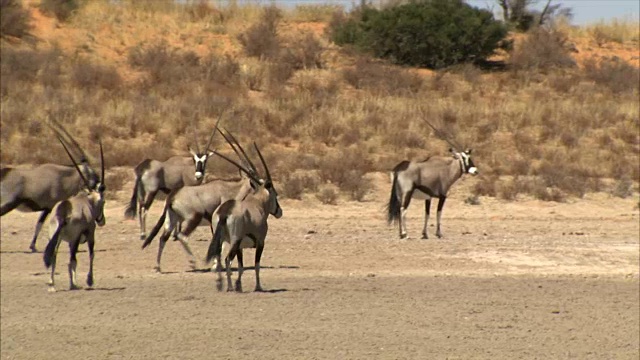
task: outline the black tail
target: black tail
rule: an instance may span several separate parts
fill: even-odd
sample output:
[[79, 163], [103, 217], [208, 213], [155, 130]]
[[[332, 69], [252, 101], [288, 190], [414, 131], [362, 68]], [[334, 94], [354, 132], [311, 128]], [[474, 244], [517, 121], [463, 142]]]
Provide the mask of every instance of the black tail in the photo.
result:
[[136, 218], [136, 211], [138, 207], [138, 190], [140, 187], [140, 177], [136, 177], [136, 183], [133, 187], [133, 194], [131, 194], [131, 200], [129, 201], [129, 205], [124, 211], [124, 218], [130, 220], [132, 220]]
[[63, 225], [59, 225], [55, 232], [51, 238], [44, 252], [44, 256], [43, 257], [46, 268], [50, 268], [52, 264], [53, 257], [56, 250], [59, 239], [59, 235]]
[[229, 215], [232, 211], [236, 204], [237, 200], [228, 200], [220, 205], [216, 210], [216, 214], [214, 216], [218, 216], [218, 221], [214, 232], [213, 237], [208, 250], [206, 260], [207, 263], [211, 261], [213, 257], [220, 254], [222, 245], [223, 232], [226, 227], [226, 223]]
[[221, 247], [223, 232], [226, 226], [227, 217], [220, 217], [216, 226], [212, 240], [209, 246], [206, 258], [206, 263], [208, 263], [217, 255], [221, 254]]
[[141, 185], [141, 179], [146, 170], [150, 168], [152, 160], [150, 159], [145, 159], [136, 166], [134, 170], [136, 177], [136, 181], [134, 185], [133, 192], [130, 202], [128, 206], [125, 210], [125, 219], [134, 219], [135, 217], [137, 205], [137, 200], [139, 196], [141, 197], [145, 196], [144, 191]]
[[129, 205], [126, 207], [124, 215], [125, 219], [134, 219], [136, 214], [137, 206], [138, 192], [141, 184], [141, 180], [139, 176], [137, 176], [136, 179], [133, 190]]
[[391, 189], [390, 198], [386, 208], [387, 212], [387, 220], [388, 224], [395, 223], [400, 218], [400, 214], [401, 210], [400, 201], [397, 195], [397, 179], [398, 173], [394, 170], [393, 175], [392, 187]]
[[387, 213], [387, 220], [389, 225], [396, 222], [400, 219], [401, 213], [401, 207], [400, 200], [397, 193], [397, 182], [398, 174], [403, 171], [407, 170], [410, 165], [410, 162], [405, 160], [396, 165], [393, 170], [393, 177], [391, 193], [389, 202], [386, 207]]
[[165, 207], [161, 216], [156, 224], [145, 240], [142, 246], [142, 249], [146, 248], [152, 241], [155, 236], [156, 236], [160, 229], [163, 225], [167, 214], [168, 213], [170, 204], [171, 204], [170, 199], [167, 199], [166, 204], [165, 202]]
[[71, 205], [69, 201], [65, 200], [60, 203], [56, 209], [55, 215], [58, 222], [58, 225], [47, 246], [44, 252], [43, 258], [46, 268], [51, 267], [53, 258], [54, 256], [60, 240], [59, 237], [61, 231], [66, 224], [66, 220], [67, 216], [71, 211]]

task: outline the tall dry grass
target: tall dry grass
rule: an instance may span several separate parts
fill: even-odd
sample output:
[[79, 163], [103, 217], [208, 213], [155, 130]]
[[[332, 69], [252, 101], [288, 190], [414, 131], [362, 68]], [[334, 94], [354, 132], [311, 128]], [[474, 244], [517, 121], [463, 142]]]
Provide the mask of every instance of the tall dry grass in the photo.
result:
[[[450, 145], [435, 134], [425, 119], [443, 129], [465, 147], [474, 147], [475, 162], [484, 173], [473, 191], [478, 195], [496, 196], [510, 200], [524, 194], [547, 200], [560, 201], [592, 191], [606, 191], [627, 196], [630, 181], [639, 180], [640, 127], [637, 84], [629, 80], [638, 70], [625, 64], [594, 63], [593, 67], [557, 69], [525, 65], [514, 71], [487, 73], [469, 66], [431, 74], [422, 73], [342, 53], [322, 37], [290, 30], [302, 15], [285, 12], [275, 34], [279, 51], [273, 57], [246, 57], [237, 36], [264, 20], [260, 7], [233, 6], [217, 8], [209, 4], [190, 2], [183, 7], [155, 1], [87, 2], [69, 20], [68, 25], [92, 35], [96, 40], [86, 44], [91, 51], [74, 48], [51, 47], [25, 48], [2, 43], [0, 90], [2, 148], [0, 158], [2, 164], [57, 162], [65, 158], [61, 148], [51, 141], [53, 133], [41, 123], [48, 117], [58, 119], [94, 155], [98, 138], [104, 141], [107, 166], [133, 166], [146, 157], [163, 159], [175, 154], [184, 154], [188, 145], [205, 142], [220, 113], [226, 112], [222, 125], [237, 134], [244, 144], [255, 140], [262, 148], [286, 197], [299, 198], [306, 192], [321, 192], [321, 200], [331, 204], [337, 200], [336, 187], [352, 200], [365, 200], [371, 185], [364, 175], [372, 171], [387, 171], [403, 159], [421, 159], [431, 154], [444, 154]], [[520, 54], [524, 65], [529, 57], [564, 51], [562, 46], [551, 49], [532, 45]], [[231, 167], [214, 161], [210, 164], [215, 174], [236, 175]], [[616, 189], [607, 189], [601, 179], [619, 179]], [[627, 81], [607, 82], [607, 74]], [[219, 138], [213, 146], [227, 150]]]

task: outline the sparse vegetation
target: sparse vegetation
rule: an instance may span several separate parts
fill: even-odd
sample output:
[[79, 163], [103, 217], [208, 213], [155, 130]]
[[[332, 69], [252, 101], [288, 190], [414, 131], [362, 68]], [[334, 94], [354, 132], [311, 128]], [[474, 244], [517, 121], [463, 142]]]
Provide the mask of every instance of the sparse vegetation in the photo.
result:
[[[558, 64], [569, 64], [572, 55], [552, 33], [520, 33], [513, 56], [506, 59], [518, 71], [486, 72], [469, 64], [434, 72], [400, 67], [337, 47], [321, 37], [323, 27], [291, 21], [292, 11], [241, 6], [216, 8], [191, 2], [182, 7], [174, 2], [135, 2], [115, 4], [108, 2], [85, 2], [58, 32], [62, 34], [72, 26], [86, 31], [88, 38], [101, 34], [99, 47], [66, 39], [56, 46], [56, 38], [36, 48], [14, 45], [15, 39], [3, 40], [0, 64], [1, 163], [8, 164], [56, 162], [65, 157], [61, 149], [51, 150], [49, 131], [41, 122], [49, 116], [70, 127], [82, 146], [93, 146], [95, 139], [103, 138], [107, 167], [133, 166], [146, 157], [162, 159], [181, 153], [193, 142], [195, 128], [201, 131], [199, 138], [201, 145], [223, 109], [228, 110], [222, 124], [245, 141], [256, 141], [263, 148], [284, 196], [295, 199], [315, 194], [322, 202], [333, 203], [339, 198], [361, 201], [373, 190], [368, 172], [387, 171], [402, 159], [422, 159], [431, 154], [445, 154], [448, 147], [424, 121], [425, 117], [455, 136], [457, 141], [478, 151], [474, 159], [483, 174], [476, 180], [469, 203], [484, 195], [510, 200], [531, 196], [547, 201], [561, 201], [597, 190], [621, 197], [637, 193], [639, 148], [638, 69], [629, 59], [595, 58], [581, 61], [579, 65], [558, 69]], [[253, 55], [234, 40], [243, 34], [251, 47], [250, 27], [272, 23], [278, 51], [263, 49]], [[214, 162], [215, 174], [237, 174]], [[124, 29], [136, 36], [126, 38], [113, 35]], [[98, 31], [113, 26], [113, 33]]]

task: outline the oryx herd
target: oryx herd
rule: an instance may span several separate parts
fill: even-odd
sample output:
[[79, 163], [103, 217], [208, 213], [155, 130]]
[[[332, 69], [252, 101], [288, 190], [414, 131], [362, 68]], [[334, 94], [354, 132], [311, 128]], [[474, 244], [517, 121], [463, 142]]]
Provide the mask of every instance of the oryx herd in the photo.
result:
[[[198, 225], [209, 224], [212, 234], [205, 261], [215, 260], [211, 271], [217, 272], [217, 289], [222, 290], [222, 262], [226, 268], [227, 291], [242, 291], [241, 279], [243, 272], [243, 248], [255, 248], [255, 291], [262, 291], [260, 280], [260, 262], [268, 230], [269, 215], [279, 219], [283, 214], [269, 169], [256, 142], [252, 144], [262, 166], [261, 172], [233, 134], [218, 127], [219, 118], [206, 145], [202, 150], [195, 141], [195, 151], [189, 147], [190, 157], [174, 156], [165, 161], [145, 159], [134, 168], [135, 182], [131, 199], [124, 213], [125, 218], [132, 219], [138, 216], [143, 249], [147, 247], [163, 228], [159, 241], [156, 270], [160, 273], [162, 252], [169, 238], [179, 241], [190, 258], [191, 265], [195, 268], [196, 259], [188, 244], [188, 237]], [[43, 257], [45, 266], [51, 269], [48, 291], [55, 291], [54, 280], [57, 250], [62, 240], [69, 244], [70, 254], [69, 268], [70, 289], [79, 289], [76, 277], [76, 256], [80, 243], [88, 243], [90, 265], [86, 283], [89, 287], [93, 286], [93, 269], [95, 234], [96, 226], [105, 226], [105, 168], [103, 148], [100, 140], [100, 173], [96, 172], [84, 151], [64, 127], [54, 120], [46, 120], [74, 165], [45, 164], [29, 169], [3, 167], [0, 172], [1, 210], [2, 216], [14, 209], [30, 212], [41, 212], [30, 246], [31, 252], [36, 252], [36, 240], [46, 217], [50, 217], [49, 238]], [[452, 147], [452, 156], [432, 156], [423, 161], [402, 161], [393, 170], [390, 197], [387, 207], [388, 223], [398, 221], [400, 239], [407, 238], [405, 217], [411, 198], [425, 199], [425, 220], [422, 235], [426, 240], [431, 198], [438, 198], [436, 235], [441, 238], [441, 215], [449, 189], [465, 172], [474, 175], [478, 172], [471, 158], [471, 149], [463, 151], [448, 140]], [[242, 175], [238, 181], [216, 180], [204, 182], [207, 160], [214, 155], [234, 165]], [[147, 212], [159, 190], [167, 195], [162, 214], [149, 234], [145, 230]], [[216, 132], [220, 134], [240, 161], [238, 162], [210, 147]], [[233, 286], [231, 279], [231, 263], [236, 257], [238, 261], [238, 278]]]

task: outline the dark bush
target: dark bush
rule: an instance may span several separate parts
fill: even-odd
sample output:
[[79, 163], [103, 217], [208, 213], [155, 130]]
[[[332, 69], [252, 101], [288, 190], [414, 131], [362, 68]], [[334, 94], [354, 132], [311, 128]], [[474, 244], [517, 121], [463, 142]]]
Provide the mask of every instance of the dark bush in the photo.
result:
[[280, 61], [288, 63], [296, 70], [316, 68], [323, 68], [324, 64], [322, 59], [323, 47], [321, 43], [313, 33], [307, 33], [297, 38], [296, 38], [290, 46], [282, 51]]
[[11, 36], [18, 37], [20, 38], [28, 35], [31, 28], [29, 11], [23, 7], [21, 0], [0, 0], [0, 37]]
[[79, 0], [41, 0], [40, 7], [41, 11], [46, 14], [53, 15], [60, 21], [64, 22], [68, 20], [71, 16], [79, 7]]
[[4, 83], [11, 83], [17, 81], [32, 82], [36, 80], [38, 76], [38, 72], [42, 66], [44, 58], [37, 52], [33, 50], [16, 50], [10, 47], [3, 47], [1, 52], [2, 60], [0, 63], [1, 75], [1, 81]]
[[72, 80], [75, 86], [84, 89], [94, 89], [101, 88], [107, 90], [116, 91], [121, 87], [123, 83], [122, 79], [116, 69], [111, 66], [105, 66], [91, 63], [85, 60], [79, 60], [72, 69]]
[[279, 54], [280, 44], [277, 34], [277, 26], [282, 16], [282, 12], [274, 5], [263, 8], [265, 9], [259, 22], [251, 26], [244, 32], [239, 35], [238, 39], [248, 57], [249, 56], [261, 58], [275, 58]]
[[461, 0], [420, 0], [379, 10], [369, 7], [359, 8], [345, 20], [336, 15], [330, 24], [336, 28], [328, 30], [337, 44], [352, 44], [361, 49], [372, 52], [376, 56], [389, 59], [394, 63], [435, 68], [440, 68], [454, 64], [484, 59], [493, 54], [495, 50], [501, 46], [507, 34], [507, 28], [500, 22], [496, 21], [490, 11], [478, 9], [470, 6]]

